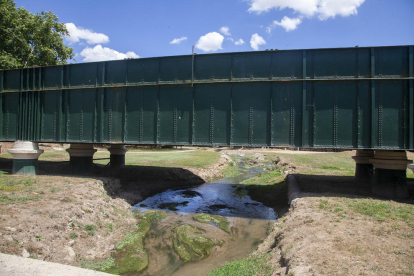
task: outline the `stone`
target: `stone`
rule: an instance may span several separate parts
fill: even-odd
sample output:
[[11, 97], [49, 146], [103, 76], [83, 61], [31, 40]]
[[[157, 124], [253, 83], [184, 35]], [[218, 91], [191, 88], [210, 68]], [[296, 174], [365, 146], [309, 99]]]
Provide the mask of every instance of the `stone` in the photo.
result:
[[65, 246], [65, 250], [66, 250], [68, 254], [65, 258], [65, 260], [71, 262], [75, 260], [76, 254], [73, 249], [73, 248], [69, 246]]
[[5, 226], [5, 230], [7, 230], [12, 232], [16, 232], [18, 230], [16, 228], [6, 227]]
[[31, 257], [30, 256], [30, 255], [25, 248], [23, 248], [22, 255], [22, 257], [27, 258]]

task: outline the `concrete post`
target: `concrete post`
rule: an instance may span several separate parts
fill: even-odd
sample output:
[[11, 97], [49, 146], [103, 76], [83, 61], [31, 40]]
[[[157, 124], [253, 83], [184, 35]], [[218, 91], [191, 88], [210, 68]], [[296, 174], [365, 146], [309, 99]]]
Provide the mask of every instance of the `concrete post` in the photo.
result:
[[70, 154], [70, 159], [71, 173], [73, 174], [82, 175], [86, 174], [91, 173], [93, 164], [93, 155], [97, 150], [93, 148], [93, 144], [71, 144], [70, 148], [66, 150]]
[[369, 181], [372, 179], [373, 173], [373, 166], [371, 162], [370, 163], [370, 159], [374, 157], [374, 151], [372, 150], [356, 150], [356, 155], [352, 157], [356, 163], [355, 178], [362, 181]]
[[33, 142], [19, 141], [14, 142], [14, 148], [7, 151], [13, 156], [13, 168], [12, 170], [13, 174], [33, 175], [37, 175], [38, 157], [45, 151], [38, 149], [38, 143]]
[[125, 155], [128, 150], [124, 145], [116, 144], [112, 144], [110, 148], [108, 150], [110, 153], [110, 166], [113, 167], [117, 167], [124, 166], [125, 164]]
[[372, 192], [377, 195], [392, 198], [404, 198], [408, 197], [408, 189], [406, 181], [406, 172], [407, 164], [412, 162], [412, 160], [408, 160], [405, 151], [375, 151], [374, 158], [370, 159], [370, 161], [375, 168], [373, 180], [373, 185]]

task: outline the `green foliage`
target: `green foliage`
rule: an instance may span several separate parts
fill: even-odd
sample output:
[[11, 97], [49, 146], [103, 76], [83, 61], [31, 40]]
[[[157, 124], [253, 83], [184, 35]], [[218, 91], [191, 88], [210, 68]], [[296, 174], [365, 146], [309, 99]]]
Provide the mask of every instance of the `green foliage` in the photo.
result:
[[266, 264], [268, 257], [266, 254], [261, 256], [252, 256], [246, 259], [230, 262], [221, 267], [215, 269], [206, 275], [210, 276], [240, 276], [263, 275], [270, 275], [271, 269], [270, 265]]
[[74, 232], [70, 233], [70, 236], [68, 236], [72, 239], [76, 239], [78, 236], [78, 234]]
[[33, 14], [24, 8], [16, 8], [14, 0], [0, 0], [0, 69], [11, 69], [27, 67], [66, 64], [66, 61], [74, 56], [73, 49], [64, 45], [62, 36], [69, 34], [64, 23], [59, 23], [58, 18], [52, 11]]

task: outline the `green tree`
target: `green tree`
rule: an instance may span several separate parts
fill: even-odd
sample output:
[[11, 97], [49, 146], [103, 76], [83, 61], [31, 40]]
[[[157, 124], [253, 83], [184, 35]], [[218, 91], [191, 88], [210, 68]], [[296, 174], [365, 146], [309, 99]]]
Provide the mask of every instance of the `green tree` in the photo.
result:
[[14, 0], [0, 0], [0, 69], [10, 69], [36, 66], [43, 66], [65, 64], [67, 60], [74, 57], [73, 48], [64, 45], [62, 36], [69, 34], [64, 23], [58, 23], [58, 17], [52, 12], [44, 12], [33, 14], [23, 8], [16, 8]]

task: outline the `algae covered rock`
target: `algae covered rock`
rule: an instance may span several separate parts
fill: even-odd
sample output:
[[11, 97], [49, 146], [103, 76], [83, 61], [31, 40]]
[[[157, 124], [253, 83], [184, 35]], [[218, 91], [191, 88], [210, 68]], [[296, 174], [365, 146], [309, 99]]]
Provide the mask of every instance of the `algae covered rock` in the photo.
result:
[[151, 226], [155, 223], [166, 217], [167, 213], [163, 211], [154, 210], [146, 212], [134, 214], [138, 218], [138, 223], [133, 230], [125, 234], [124, 239], [118, 243], [116, 250], [111, 254], [115, 261], [113, 266], [105, 270], [105, 272], [114, 274], [135, 273], [145, 269], [148, 265], [148, 254], [144, 248], [144, 244], [143, 241]]
[[223, 230], [228, 233], [230, 233], [229, 226], [229, 221], [225, 217], [218, 215], [212, 215], [204, 213], [200, 213], [202, 214], [196, 214], [193, 218], [193, 219], [202, 223], [211, 223], [219, 225], [219, 227]]
[[206, 237], [202, 235], [205, 231], [192, 225], [185, 224], [179, 226], [172, 229], [172, 231], [175, 235], [173, 239], [173, 245], [174, 249], [185, 262], [192, 261], [199, 261], [203, 259], [208, 257], [211, 253], [213, 247], [218, 245], [221, 246], [222, 242], [212, 238]]

